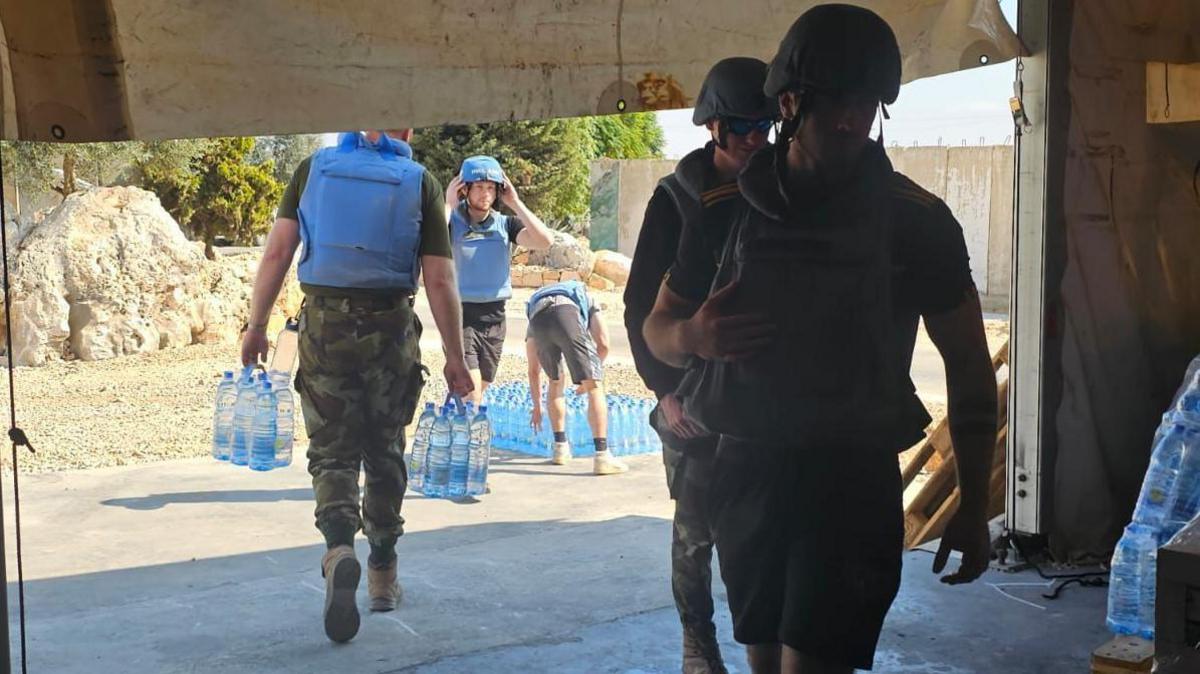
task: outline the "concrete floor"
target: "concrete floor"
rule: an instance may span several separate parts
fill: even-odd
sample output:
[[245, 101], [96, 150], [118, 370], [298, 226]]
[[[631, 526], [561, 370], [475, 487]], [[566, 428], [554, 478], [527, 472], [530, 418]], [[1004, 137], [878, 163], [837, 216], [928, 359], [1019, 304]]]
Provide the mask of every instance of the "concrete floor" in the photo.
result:
[[[679, 630], [668, 585], [670, 512], [658, 456], [633, 457], [631, 474], [594, 478], [585, 460], [560, 468], [525, 459], [505, 458], [493, 468], [493, 493], [472, 504], [410, 498], [404, 507], [409, 531], [400, 544], [400, 575], [407, 594], [400, 611], [365, 616], [360, 634], [350, 645], [336, 646], [324, 639], [320, 621], [323, 587], [318, 568], [321, 546], [311, 523], [312, 502], [307, 473], [299, 466], [260, 475], [202, 459], [21, 478], [30, 671], [63, 673], [304, 672], [678, 672]], [[903, 589], [889, 617], [876, 660], [877, 672], [1083, 672], [1090, 649], [1103, 642], [1104, 591], [1072, 587], [1056, 602], [1040, 598], [1044, 582], [1032, 574], [989, 573], [983, 582], [956, 588], [943, 587], [928, 570], [933, 556], [917, 551], [907, 556]], [[746, 672], [742, 649], [733, 642], [720, 587], [719, 629], [732, 671]], [[10, 579], [14, 578], [11, 484], [5, 484]], [[14, 666], [18, 664], [15, 584], [9, 585], [13, 609]]]

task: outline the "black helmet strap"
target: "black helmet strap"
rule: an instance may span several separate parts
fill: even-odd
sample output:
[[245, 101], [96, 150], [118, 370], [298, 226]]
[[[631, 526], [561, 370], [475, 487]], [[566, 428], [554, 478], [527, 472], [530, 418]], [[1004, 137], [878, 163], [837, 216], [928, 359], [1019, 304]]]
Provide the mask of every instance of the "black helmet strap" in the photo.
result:
[[723, 119], [719, 117], [715, 118], [717, 129], [716, 146], [722, 150], [728, 150], [728, 145], [727, 138], [728, 132], [728, 128]]

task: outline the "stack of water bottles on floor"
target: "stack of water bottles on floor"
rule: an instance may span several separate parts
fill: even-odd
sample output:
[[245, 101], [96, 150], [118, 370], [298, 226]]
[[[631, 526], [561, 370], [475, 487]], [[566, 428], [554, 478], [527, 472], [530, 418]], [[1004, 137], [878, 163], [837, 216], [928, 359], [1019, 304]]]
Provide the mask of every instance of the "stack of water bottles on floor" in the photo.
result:
[[432, 498], [457, 498], [480, 495], [487, 491], [487, 480], [491, 449], [492, 427], [488, 415], [488, 405], [481, 405], [476, 412], [473, 403], [454, 398], [437, 410], [433, 402], [428, 402], [418, 420], [408, 461], [409, 488]]
[[1168, 541], [1200, 512], [1200, 356], [1190, 365], [1184, 384], [1164, 417], [1153, 441], [1151, 457], [1131, 523], [1126, 528], [1113, 554], [1110, 576], [1107, 624], [1113, 633], [1153, 639], [1157, 548]]
[[[535, 432], [531, 425], [532, 402], [528, 385], [522, 381], [492, 385], [485, 394], [493, 416], [495, 433], [492, 443], [494, 448], [540, 456], [551, 457], [553, 440], [546, 401], [546, 386], [542, 388], [542, 420], [540, 432]], [[657, 434], [649, 425], [649, 415], [656, 404], [652, 399], [609, 393], [607, 397], [607, 447], [614, 456], [622, 456], [661, 452], [661, 443]], [[569, 387], [565, 395], [567, 412], [566, 429], [574, 457], [586, 457], [594, 454], [592, 432], [588, 423], [588, 399], [586, 395], [577, 395]]]
[[225, 371], [217, 389], [213, 426], [212, 456], [216, 459], [262, 472], [291, 464], [294, 437], [295, 400], [290, 387], [290, 377], [288, 372], [258, 372], [247, 366], [236, 380], [232, 371]]

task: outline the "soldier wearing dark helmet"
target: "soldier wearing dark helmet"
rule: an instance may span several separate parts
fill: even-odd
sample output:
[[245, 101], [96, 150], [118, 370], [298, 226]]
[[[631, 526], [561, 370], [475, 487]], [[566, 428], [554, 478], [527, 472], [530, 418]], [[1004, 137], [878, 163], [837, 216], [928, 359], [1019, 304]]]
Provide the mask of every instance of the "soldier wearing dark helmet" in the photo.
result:
[[716, 637], [711, 586], [712, 534], [707, 495], [718, 437], [703, 431], [684, 414], [675, 392], [684, 371], [653, 358], [642, 336], [642, 325], [653, 306], [662, 279], [674, 261], [682, 229], [693, 229], [705, 240], [713, 261], [719, 255], [732, 219], [744, 203], [737, 188], [737, 175], [752, 155], [766, 144], [769, 131], [778, 117], [778, 105], [762, 93], [768, 65], [756, 58], [734, 57], [717, 62], [705, 77], [693, 115], [693, 123], [708, 127], [712, 140], [680, 161], [673, 174], [663, 177], [647, 206], [624, 297], [626, 323], [635, 364], [647, 387], [660, 399], [651, 421], [662, 439], [669, 494], [676, 501], [672, 541], [672, 587], [683, 630], [683, 671], [688, 674], [725, 673]]
[[996, 388], [962, 231], [945, 204], [893, 169], [880, 143], [869, 138], [877, 111], [897, 98], [901, 76], [900, 52], [890, 26], [871, 11], [848, 5], [820, 5], [803, 14], [787, 32], [769, 69], [763, 93], [777, 100], [784, 121], [775, 143], [752, 156], [738, 179], [747, 206], [735, 220], [717, 265], [703, 243], [685, 230], [675, 262], [643, 330], [658, 359], [688, 369], [679, 389], [687, 416], [720, 436], [710, 492], [714, 532], [737, 641], [745, 643], [753, 672], [844, 672], [871, 667], [882, 623], [899, 588], [903, 532], [901, 488], [896, 454], [922, 438], [928, 419], [908, 375], [919, 320], [923, 320], [946, 365], [950, 425], [962, 502], [946, 531], [933, 568], [940, 573], [952, 549], [964, 553], [958, 571], [942, 578], [947, 583], [971, 582], [986, 570], [989, 548], [985, 506], [996, 431]]

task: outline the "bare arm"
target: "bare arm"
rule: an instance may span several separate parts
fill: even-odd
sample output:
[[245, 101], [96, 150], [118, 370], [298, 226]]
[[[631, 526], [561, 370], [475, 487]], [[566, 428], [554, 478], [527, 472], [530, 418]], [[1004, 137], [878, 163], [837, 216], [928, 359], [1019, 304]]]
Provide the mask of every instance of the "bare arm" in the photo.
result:
[[268, 236], [263, 256], [256, 275], [253, 291], [249, 323], [250, 327], [265, 328], [267, 321], [300, 242], [298, 221], [290, 218], [277, 218]]
[[500, 192], [500, 199], [506, 205], [518, 216], [525, 226], [517, 235], [516, 243], [530, 250], [543, 250], [549, 248], [554, 240], [550, 230], [541, 219], [528, 208], [520, 198], [511, 182], [505, 179], [505, 189]]
[[737, 313], [737, 282], [732, 282], [713, 293], [698, 307], [673, 292], [666, 283], [661, 285], [655, 306], [642, 328], [651, 352], [660, 360], [676, 367], [685, 367], [690, 356], [697, 356], [706, 360], [736, 361], [749, 357], [769, 345], [774, 339], [775, 327], [764, 316]]
[[988, 554], [987, 511], [992, 465], [997, 433], [997, 388], [984, 329], [978, 297], [973, 294], [968, 300], [948, 312], [924, 317], [927, 331], [943, 358], [947, 380], [949, 426], [956, 462], [961, 500], [956, 518], [963, 521], [948, 525], [942, 544], [964, 551], [961, 571], [946, 578], [946, 582], [969, 582], [986, 570]]
[[605, 362], [610, 350], [610, 340], [607, 326], [598, 311], [590, 316], [588, 330], [596, 346], [598, 356], [601, 362]]
[[422, 256], [421, 260], [425, 286], [434, 320], [440, 335], [444, 351], [448, 359], [460, 360], [464, 357], [461, 304], [458, 293], [455, 269], [452, 259], [438, 256]]
[[464, 396], [474, 388], [465, 364], [464, 355], [461, 308], [453, 260], [445, 257], [426, 255], [421, 258], [425, 286], [434, 320], [440, 334], [446, 363], [444, 372], [449, 390], [457, 395]]
[[671, 290], [664, 282], [660, 286], [653, 308], [643, 324], [643, 335], [652, 354], [659, 360], [675, 367], [684, 367], [692, 354], [685, 335], [687, 322], [696, 312], [700, 305], [685, 299]]
[[531, 413], [531, 424], [535, 429], [540, 431], [540, 426], [542, 413], [541, 404], [540, 364], [537, 354], [536, 342], [528, 337], [525, 342], [528, 381], [532, 404]]
[[453, 211], [459, 204], [461, 200], [464, 184], [460, 176], [455, 175], [451, 180], [445, 191], [445, 217], [448, 225]]
[[247, 329], [242, 346], [242, 361], [245, 366], [260, 360], [266, 361], [268, 345], [265, 332], [271, 311], [300, 242], [298, 221], [290, 218], [277, 218], [269, 234], [263, 255], [255, 278]]

